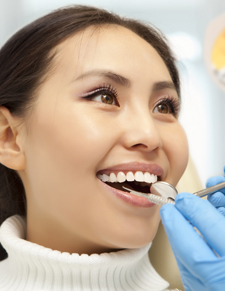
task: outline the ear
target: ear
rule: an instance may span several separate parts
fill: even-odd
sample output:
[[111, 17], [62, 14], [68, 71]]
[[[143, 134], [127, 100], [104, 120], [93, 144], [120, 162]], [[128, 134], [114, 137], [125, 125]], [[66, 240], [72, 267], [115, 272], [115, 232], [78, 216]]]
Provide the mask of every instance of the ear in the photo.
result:
[[12, 115], [8, 109], [4, 107], [0, 107], [0, 163], [9, 168], [15, 170], [23, 170], [25, 167], [25, 157], [22, 146], [21, 138], [22, 134], [22, 130], [20, 125], [19, 127], [19, 122], [18, 118], [12, 116]]

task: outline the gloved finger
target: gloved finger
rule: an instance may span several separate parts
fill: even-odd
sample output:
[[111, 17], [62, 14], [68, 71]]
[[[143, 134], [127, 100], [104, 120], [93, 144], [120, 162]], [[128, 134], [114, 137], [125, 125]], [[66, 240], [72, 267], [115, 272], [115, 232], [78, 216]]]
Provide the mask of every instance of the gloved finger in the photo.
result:
[[[206, 185], [206, 187], [210, 187], [216, 185], [220, 183], [225, 182], [225, 177], [223, 176], [213, 176], [215, 177], [211, 177], [207, 180]], [[221, 192], [223, 192], [225, 195], [225, 189], [222, 189]]]
[[225, 207], [225, 195], [221, 192], [216, 192], [216, 193], [208, 195], [207, 200], [215, 207]]
[[176, 203], [176, 207], [182, 214], [188, 220], [197, 228], [207, 241], [210, 246], [221, 256], [225, 256], [225, 247], [224, 243], [225, 239], [225, 218], [207, 201], [195, 196], [188, 193], [181, 193], [175, 199]]
[[[179, 259], [175, 255], [176, 261], [178, 266], [182, 281], [185, 291], [194, 291], [198, 290], [199, 291], [203, 289], [204, 291], [202, 281], [198, 278], [198, 274], [191, 272], [184, 266]], [[192, 267], [191, 271], [194, 269]]]
[[224, 207], [220, 207], [216, 209], [219, 211], [225, 218], [225, 208]]
[[168, 204], [161, 207], [160, 213], [165, 230], [178, 264], [184, 286], [186, 291], [223, 290], [225, 283], [224, 276], [225, 258], [217, 258], [216, 256], [200, 236], [182, 215], [176, 208], [174, 205]]
[[183, 286], [184, 284], [185, 291], [204, 291], [209, 290], [220, 291], [224, 290], [225, 282], [224, 270], [225, 266], [225, 258], [216, 259], [216, 261], [208, 261], [207, 258], [202, 262], [195, 262], [196, 264], [200, 264], [200, 268], [198, 269], [202, 270], [201, 274], [197, 272], [193, 273], [193, 267], [189, 269], [188, 269], [180, 262], [179, 258], [175, 258], [177, 259], [177, 264], [181, 275]]
[[171, 246], [177, 261], [179, 269], [181, 273], [182, 279], [185, 286], [185, 290], [191, 291], [216, 290], [224, 290], [222, 289], [215, 289], [211, 288], [215, 282], [220, 287], [225, 284], [224, 279], [224, 275], [225, 259], [217, 258], [213, 252], [203, 239], [194, 229], [176, 208], [174, 205], [168, 204], [162, 206], [160, 212], [161, 218]]
[[186, 267], [182, 264], [178, 257], [175, 256], [181, 278], [183, 286], [185, 290], [186, 291], [192, 291], [190, 284], [188, 278], [189, 280], [189, 276], [190, 278], [189, 272]]
[[192, 270], [192, 272], [199, 272], [197, 264], [194, 263], [197, 261], [204, 261], [206, 257], [210, 260], [214, 260], [216, 257], [212, 250], [210, 248], [205, 242], [203, 238], [195, 231], [193, 227], [177, 209], [174, 205], [166, 204], [161, 207], [160, 212], [161, 219], [165, 230], [173, 251], [176, 258], [178, 258], [185, 267]]
[[[222, 189], [222, 190], [213, 194], [207, 196], [207, 200], [215, 207], [220, 207], [225, 206], [225, 189]], [[209, 187], [216, 185], [225, 181], [225, 177], [223, 176], [216, 176], [208, 179], [206, 183], [206, 186]]]

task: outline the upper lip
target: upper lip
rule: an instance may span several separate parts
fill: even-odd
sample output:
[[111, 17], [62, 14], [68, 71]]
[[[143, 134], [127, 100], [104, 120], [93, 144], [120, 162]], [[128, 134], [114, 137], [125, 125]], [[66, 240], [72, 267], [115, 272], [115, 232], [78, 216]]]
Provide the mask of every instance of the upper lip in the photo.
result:
[[130, 172], [130, 171], [136, 173], [134, 172], [140, 171], [144, 172], [148, 172], [155, 175], [160, 176], [164, 175], [163, 174], [163, 170], [159, 165], [151, 163], [132, 162], [128, 162], [130, 163], [125, 163], [117, 165], [104, 169], [100, 170], [97, 174], [108, 174], [108, 175], [112, 172], [117, 173], [121, 171], [125, 173]]

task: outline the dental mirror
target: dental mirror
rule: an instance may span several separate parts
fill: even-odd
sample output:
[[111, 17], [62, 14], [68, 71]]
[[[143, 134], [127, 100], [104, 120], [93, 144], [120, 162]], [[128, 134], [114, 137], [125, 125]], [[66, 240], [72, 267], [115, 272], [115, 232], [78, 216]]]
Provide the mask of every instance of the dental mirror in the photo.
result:
[[174, 200], [176, 196], [178, 193], [175, 187], [172, 185], [166, 182], [162, 181], [158, 181], [154, 183], [153, 183], [150, 188], [150, 192], [153, 194], [162, 196], [162, 197], [167, 199], [168, 198], [172, 198]]

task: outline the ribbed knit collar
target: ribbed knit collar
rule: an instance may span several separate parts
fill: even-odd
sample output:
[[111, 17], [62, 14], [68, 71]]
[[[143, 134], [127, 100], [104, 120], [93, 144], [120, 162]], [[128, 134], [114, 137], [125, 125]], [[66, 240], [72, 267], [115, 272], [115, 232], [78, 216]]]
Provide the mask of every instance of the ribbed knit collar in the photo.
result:
[[168, 283], [159, 276], [154, 269], [149, 261], [148, 254], [149, 245], [139, 249], [123, 250], [117, 252], [87, 255], [70, 254], [52, 250], [24, 240], [26, 227], [24, 218], [18, 216], [14, 216], [7, 219], [2, 225], [0, 231], [0, 241], [8, 254], [8, 258], [0, 263], [0, 290], [21, 291], [57, 291], [74, 290], [79, 291], [83, 290], [88, 291], [129, 290], [163, 290], [168, 287]]

